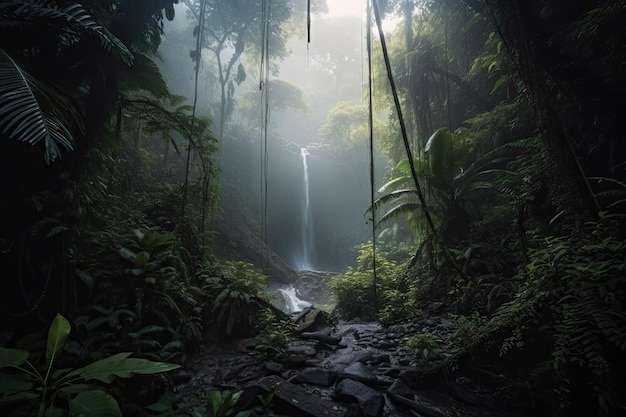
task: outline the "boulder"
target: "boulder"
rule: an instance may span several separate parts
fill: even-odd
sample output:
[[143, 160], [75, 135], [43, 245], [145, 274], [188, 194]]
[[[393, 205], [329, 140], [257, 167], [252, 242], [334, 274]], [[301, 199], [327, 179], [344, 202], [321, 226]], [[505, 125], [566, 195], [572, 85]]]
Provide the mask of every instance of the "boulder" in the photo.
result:
[[296, 333], [309, 332], [313, 332], [324, 326], [327, 320], [327, 315], [322, 311], [312, 307], [311, 307], [304, 310], [294, 318], [296, 325], [294, 330]]
[[350, 403], [358, 403], [365, 417], [377, 417], [382, 416], [382, 414], [385, 402], [383, 395], [377, 391], [360, 382], [349, 379], [345, 379], [336, 384], [335, 390], [332, 394], [332, 398], [339, 401]]
[[360, 362], [355, 362], [345, 368], [339, 375], [342, 378], [348, 378], [357, 381], [361, 382], [367, 385], [372, 386], [376, 385], [377, 381], [377, 377], [367, 366]]
[[269, 376], [249, 384], [245, 389], [241, 404], [238, 401], [238, 408], [245, 409], [251, 406], [253, 400], [257, 395], [265, 393], [273, 393], [272, 409], [277, 414], [283, 414], [288, 416], [309, 417], [349, 417], [349, 410], [346, 406], [330, 401], [325, 401], [303, 389], [277, 376]]
[[308, 367], [297, 373], [295, 377], [292, 379], [294, 382], [305, 383], [321, 386], [330, 387], [335, 381], [337, 374], [329, 370], [324, 369], [315, 367]]
[[320, 341], [329, 345], [338, 345], [341, 340], [341, 338], [331, 335], [331, 330], [329, 327], [325, 327], [320, 330], [313, 332], [303, 332], [298, 336], [302, 339], [309, 339], [316, 340]]

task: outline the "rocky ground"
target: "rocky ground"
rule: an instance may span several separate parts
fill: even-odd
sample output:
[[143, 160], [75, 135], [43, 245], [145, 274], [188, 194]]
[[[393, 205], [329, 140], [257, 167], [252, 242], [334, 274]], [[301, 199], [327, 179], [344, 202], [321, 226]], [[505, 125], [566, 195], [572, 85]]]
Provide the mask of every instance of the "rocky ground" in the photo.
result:
[[[189, 360], [177, 387], [181, 395], [188, 398], [201, 396], [210, 388], [244, 390], [238, 404], [238, 409], [249, 409], [258, 404], [257, 395], [270, 392], [274, 394], [268, 415], [300, 417], [397, 416], [455, 417], [532, 416], [532, 402], [528, 395], [528, 388], [485, 371], [467, 368], [429, 374], [417, 371], [426, 364], [425, 354], [418, 355], [404, 347], [402, 341], [409, 335], [425, 332], [436, 335], [442, 342], [454, 326], [453, 321], [445, 317], [428, 316], [416, 322], [384, 327], [377, 323], [341, 322], [332, 326], [326, 326], [323, 313], [315, 309], [308, 309], [295, 316], [298, 336], [290, 342], [284, 355], [259, 359], [252, 348], [258, 342], [252, 339], [238, 340], [225, 344], [206, 346], [198, 356]], [[443, 343], [436, 353], [441, 360], [451, 354]]]

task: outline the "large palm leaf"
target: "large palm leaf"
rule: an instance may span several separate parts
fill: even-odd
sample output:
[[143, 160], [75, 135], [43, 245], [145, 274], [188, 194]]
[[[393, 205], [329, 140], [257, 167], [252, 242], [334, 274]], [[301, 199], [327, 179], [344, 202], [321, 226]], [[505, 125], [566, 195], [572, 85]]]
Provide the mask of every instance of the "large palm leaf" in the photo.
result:
[[2, 134], [19, 141], [29, 143], [33, 145], [43, 141], [45, 150], [44, 155], [46, 163], [50, 164], [61, 155], [61, 149], [68, 150], [73, 150], [73, 138], [71, 129], [76, 127], [82, 129], [80, 114], [73, 99], [64, 91], [48, 81], [44, 82], [27, 71], [8, 54], [0, 48], [0, 127]]
[[98, 38], [102, 48], [128, 65], [133, 63], [133, 55], [127, 46], [96, 21], [80, 4], [71, 2], [61, 7], [51, 2], [14, 0], [0, 5], [0, 12], [4, 15], [2, 19], [15, 25], [22, 23], [34, 23], [43, 27], [58, 24], [62, 25], [61, 40], [66, 46], [80, 39], [75, 34], [87, 34]]

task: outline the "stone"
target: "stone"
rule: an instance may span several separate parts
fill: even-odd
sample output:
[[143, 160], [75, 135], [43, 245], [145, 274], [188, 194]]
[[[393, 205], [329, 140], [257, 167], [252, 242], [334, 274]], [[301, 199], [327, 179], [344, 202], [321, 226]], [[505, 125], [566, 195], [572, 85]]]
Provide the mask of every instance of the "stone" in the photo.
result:
[[265, 369], [272, 374], [279, 374], [283, 372], [284, 368], [282, 364], [276, 362], [270, 361], [265, 363]]
[[183, 369], [179, 369], [178, 371], [170, 375], [172, 382], [176, 385], [186, 383], [190, 381], [192, 376], [192, 374], [187, 370]]
[[297, 369], [301, 368], [306, 365], [307, 359], [308, 358], [304, 355], [298, 354], [293, 354], [286, 358], [283, 363], [284, 367], [290, 369]]
[[392, 400], [426, 417], [450, 417], [445, 413], [426, 400], [417, 396], [405, 383], [398, 379], [386, 390]]
[[293, 342], [290, 342], [287, 348], [287, 352], [293, 355], [314, 356], [317, 352], [316, 348], [317, 342], [315, 341], [297, 341]]
[[275, 414], [283, 414], [288, 416], [309, 417], [348, 417], [348, 408], [345, 406], [332, 401], [325, 401], [301, 388], [277, 376], [268, 376], [252, 383], [246, 387], [246, 390], [255, 389], [259, 392], [264, 393], [273, 393], [272, 407]]
[[295, 375], [295, 377], [291, 379], [295, 382], [311, 384], [315, 385], [328, 387], [332, 385], [337, 377], [336, 373], [329, 370], [315, 367], [304, 368], [304, 369]]
[[333, 362], [337, 364], [343, 364], [348, 365], [357, 362], [365, 362], [372, 358], [372, 352], [368, 350], [364, 349], [343, 349], [339, 351], [337, 357], [333, 359]]
[[294, 330], [297, 333], [317, 331], [320, 326], [323, 326], [327, 318], [325, 313], [320, 310], [313, 308], [306, 310], [306, 314], [297, 317], [293, 320], [297, 323]]
[[377, 417], [382, 416], [382, 414], [385, 402], [383, 395], [377, 391], [360, 382], [349, 379], [345, 379], [336, 384], [335, 390], [332, 394], [332, 398], [343, 402], [352, 403], [357, 402], [362, 411], [364, 416], [369, 417]]
[[372, 364], [384, 364], [382, 363], [388, 364], [391, 362], [390, 355], [387, 353], [381, 353], [379, 354], [373, 354], [371, 358], [368, 362]]
[[367, 366], [360, 362], [356, 362], [349, 365], [340, 373], [339, 377], [347, 378], [364, 383], [364, 384], [372, 386], [377, 383], [377, 377]]
[[314, 332], [303, 332], [298, 336], [302, 339], [309, 340], [317, 340], [325, 343], [331, 345], [338, 345], [341, 340], [342, 339], [331, 335], [331, 331], [329, 327], [326, 327], [322, 329]]

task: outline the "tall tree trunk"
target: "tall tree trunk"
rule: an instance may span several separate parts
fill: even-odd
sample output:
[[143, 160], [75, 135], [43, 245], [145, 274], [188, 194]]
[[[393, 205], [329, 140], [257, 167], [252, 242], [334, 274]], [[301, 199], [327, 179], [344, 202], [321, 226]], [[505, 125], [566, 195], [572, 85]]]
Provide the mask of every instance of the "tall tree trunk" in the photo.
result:
[[548, 185], [551, 195], [551, 199], [566, 227], [573, 227], [577, 229], [586, 221], [596, 218], [598, 209], [595, 199], [587, 183], [567, 133], [569, 119], [564, 119], [559, 113], [557, 103], [561, 82], [546, 66], [546, 57], [541, 53], [549, 49], [548, 44], [552, 38], [543, 26], [538, 5], [527, 0], [484, 0], [485, 8], [511, 53], [520, 76], [535, 107], [541, 137], [548, 155], [546, 166], [549, 173]]

